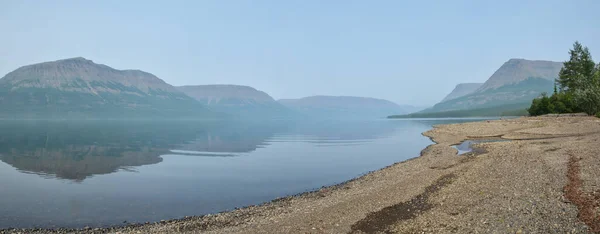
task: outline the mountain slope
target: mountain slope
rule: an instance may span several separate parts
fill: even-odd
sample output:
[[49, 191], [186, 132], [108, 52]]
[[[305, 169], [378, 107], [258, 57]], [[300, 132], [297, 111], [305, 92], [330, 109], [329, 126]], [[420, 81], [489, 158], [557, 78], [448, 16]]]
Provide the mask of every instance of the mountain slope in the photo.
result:
[[[429, 107], [430, 106], [423, 106], [405, 105], [401, 105], [399, 104], [400, 109], [402, 112], [400, 113], [413, 113], [421, 111]], [[397, 112], [396, 114], [398, 114]]]
[[264, 92], [248, 86], [232, 85], [194, 85], [192, 86], [183, 86], [177, 87], [179, 90], [203, 104], [212, 110], [242, 117], [281, 117], [291, 115], [291, 111], [276, 101], [270, 96]]
[[515, 59], [511, 59], [506, 62], [475, 92], [482, 92], [488, 90], [495, 89], [506, 85], [518, 83], [531, 78], [540, 78], [549, 80], [553, 82], [558, 76], [558, 74], [564, 63], [559, 62], [536, 60]]
[[382, 118], [394, 114], [403, 114], [408, 112], [402, 108], [402, 107], [390, 101], [379, 99], [363, 97], [339, 96], [312, 96], [298, 99], [283, 99], [279, 100], [280, 103], [289, 108], [308, 116], [330, 118]]
[[553, 89], [554, 81], [558, 76], [562, 63], [547, 61], [533, 61], [521, 59], [511, 59], [506, 62], [480, 87], [472, 93], [452, 99], [443, 101], [426, 110], [422, 111], [423, 113], [442, 112], [461, 110], [488, 108], [499, 106], [519, 106], [519, 108], [526, 108], [530, 103], [533, 98], [537, 97], [543, 92], [551, 92]]
[[484, 84], [482, 83], [461, 83], [457, 85], [456, 85], [452, 92], [445, 97], [441, 102], [443, 102], [458, 98], [469, 94], [474, 92], [480, 87]]
[[162, 117], [205, 117], [210, 114], [202, 105], [152, 74], [137, 70], [119, 70], [82, 58], [67, 59], [24, 66], [8, 74], [0, 80], [0, 116], [5, 117], [58, 118], [73, 117], [100, 118], [141, 117], [145, 118]]
[[439, 111], [461, 110], [468, 109], [485, 108], [519, 103], [523, 103], [523, 107], [527, 107], [531, 102], [532, 99], [539, 96], [542, 92], [551, 92], [553, 88], [553, 82], [546, 79], [538, 78], [531, 78], [515, 84], [504, 85], [498, 88], [477, 92], [461, 97], [449, 101], [436, 104], [432, 109]]

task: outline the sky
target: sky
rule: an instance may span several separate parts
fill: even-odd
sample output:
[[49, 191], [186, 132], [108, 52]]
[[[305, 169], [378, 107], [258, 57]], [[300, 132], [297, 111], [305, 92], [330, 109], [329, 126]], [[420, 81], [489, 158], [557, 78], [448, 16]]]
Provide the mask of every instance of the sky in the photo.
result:
[[565, 0], [446, 1], [421, 1], [281, 0], [263, 1], [259, 0], [141, 1], [132, 0], [58, 1], [0, 0], [0, 77], [23, 65], [74, 57], [82, 57], [119, 69], [140, 69], [154, 74], [172, 85], [233, 84], [248, 85], [268, 93], [275, 98], [297, 98], [314, 95], [338, 95], [382, 98], [401, 104], [424, 106], [436, 104], [459, 83], [483, 82], [509, 58], [561, 61], [568, 60], [568, 52], [574, 41], [579, 40], [600, 60], [600, 0]]

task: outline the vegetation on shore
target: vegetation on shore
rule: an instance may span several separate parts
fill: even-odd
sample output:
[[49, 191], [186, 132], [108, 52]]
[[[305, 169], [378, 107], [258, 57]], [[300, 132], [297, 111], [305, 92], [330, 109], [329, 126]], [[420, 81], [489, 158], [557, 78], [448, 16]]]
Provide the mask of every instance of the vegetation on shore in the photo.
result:
[[575, 42], [572, 49], [569, 51], [570, 57], [569, 61], [564, 62], [564, 65], [559, 74], [559, 78], [556, 81], [553, 94], [549, 96], [545, 93], [540, 97], [533, 99], [531, 105], [527, 110], [531, 116], [535, 116], [553, 113], [569, 113], [584, 112], [590, 115], [600, 116], [600, 64], [596, 64], [593, 60], [588, 48], [583, 46], [579, 42]]

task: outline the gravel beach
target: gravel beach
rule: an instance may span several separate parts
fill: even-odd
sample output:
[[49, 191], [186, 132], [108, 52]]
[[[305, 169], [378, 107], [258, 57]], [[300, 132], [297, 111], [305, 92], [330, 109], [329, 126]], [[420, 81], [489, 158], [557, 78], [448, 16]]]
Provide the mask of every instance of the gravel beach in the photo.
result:
[[[308, 193], [279, 199], [262, 205], [243, 208], [224, 213], [166, 221], [157, 223], [102, 229], [60, 229], [54, 230], [34, 229], [2, 230], [0, 233], [251, 233], [600, 233], [600, 119], [593, 117], [532, 117], [435, 126], [432, 130], [422, 133], [436, 142], [423, 150], [420, 157], [395, 164], [347, 182]], [[511, 140], [476, 144], [472, 152], [457, 156], [457, 150], [451, 147], [465, 140], [500, 139]]]

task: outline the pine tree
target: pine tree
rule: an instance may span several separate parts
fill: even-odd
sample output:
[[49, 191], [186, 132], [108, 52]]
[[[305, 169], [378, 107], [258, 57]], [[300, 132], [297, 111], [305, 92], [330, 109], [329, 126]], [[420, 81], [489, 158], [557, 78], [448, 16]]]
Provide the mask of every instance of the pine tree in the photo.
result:
[[569, 61], [564, 62], [564, 66], [561, 70], [557, 81], [560, 85], [561, 90], [565, 91], [583, 89], [590, 85], [598, 85], [595, 79], [596, 75], [596, 66], [587, 47], [582, 46], [577, 40], [572, 47], [574, 48], [569, 51], [570, 57]]
[[549, 98], [544, 94], [540, 97], [533, 100], [531, 106], [528, 110], [531, 116], [540, 115], [550, 113], [559, 113], [584, 112], [590, 115], [600, 115], [600, 64], [595, 64], [587, 47], [582, 46], [577, 40], [573, 45], [573, 49], [569, 51], [570, 57], [569, 61], [564, 62], [564, 65], [559, 74], [559, 78], [555, 81], [554, 94]]

